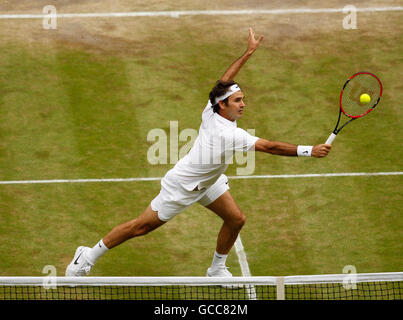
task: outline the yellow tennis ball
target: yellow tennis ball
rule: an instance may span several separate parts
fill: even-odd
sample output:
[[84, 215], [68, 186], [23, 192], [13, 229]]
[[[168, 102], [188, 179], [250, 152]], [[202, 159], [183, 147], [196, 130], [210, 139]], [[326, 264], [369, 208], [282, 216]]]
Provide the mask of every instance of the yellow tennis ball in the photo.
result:
[[360, 100], [361, 104], [367, 104], [369, 103], [371, 99], [369, 95], [365, 93], [360, 96]]

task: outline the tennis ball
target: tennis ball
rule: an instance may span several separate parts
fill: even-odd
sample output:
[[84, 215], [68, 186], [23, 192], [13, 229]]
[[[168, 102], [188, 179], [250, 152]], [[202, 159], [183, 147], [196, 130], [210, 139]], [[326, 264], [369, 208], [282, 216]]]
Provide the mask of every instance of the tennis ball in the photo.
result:
[[361, 104], [367, 104], [369, 103], [371, 99], [369, 95], [365, 93], [360, 96], [360, 100]]

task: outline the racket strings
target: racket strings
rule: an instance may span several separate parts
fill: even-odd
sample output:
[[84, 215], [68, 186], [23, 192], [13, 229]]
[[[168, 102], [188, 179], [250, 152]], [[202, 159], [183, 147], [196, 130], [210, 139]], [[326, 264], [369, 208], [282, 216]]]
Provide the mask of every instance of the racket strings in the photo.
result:
[[[349, 80], [344, 87], [341, 99], [341, 106], [344, 113], [348, 116], [357, 117], [366, 113], [370, 109], [377, 105], [381, 92], [381, 87], [378, 80], [373, 76], [369, 74], [358, 74], [358, 75]], [[365, 103], [361, 102], [360, 97], [364, 94], [370, 95], [370, 99], [369, 103]]]

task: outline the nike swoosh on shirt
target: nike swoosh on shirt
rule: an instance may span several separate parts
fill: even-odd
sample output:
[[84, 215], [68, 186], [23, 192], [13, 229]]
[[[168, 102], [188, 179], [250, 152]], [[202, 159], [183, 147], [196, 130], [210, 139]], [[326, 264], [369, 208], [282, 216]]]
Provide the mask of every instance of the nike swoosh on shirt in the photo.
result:
[[78, 264], [78, 260], [82, 254], [84, 252], [81, 252], [79, 256], [78, 256], [74, 262], [75, 266], [76, 265]]

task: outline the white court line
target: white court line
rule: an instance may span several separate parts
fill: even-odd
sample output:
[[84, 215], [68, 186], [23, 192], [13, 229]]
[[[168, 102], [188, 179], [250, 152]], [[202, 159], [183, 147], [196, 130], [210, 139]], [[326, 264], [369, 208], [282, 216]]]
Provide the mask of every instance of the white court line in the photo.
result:
[[[242, 243], [241, 237], [238, 233], [238, 236], [235, 242], [235, 248], [239, 263], [241, 268], [242, 276], [245, 277], [250, 277], [251, 275], [243, 244]], [[246, 285], [246, 290], [250, 300], [257, 300], [256, 290], [254, 285]]]
[[227, 178], [234, 179], [268, 179], [291, 178], [308, 178], [331, 177], [340, 177], [363, 176], [382, 176], [399, 175], [403, 175], [403, 172], [400, 171], [396, 172], [364, 172], [342, 173], [331, 173], [309, 174], [294, 174], [272, 175], [260, 175], [238, 176], [230, 176]]
[[[181, 16], [198, 15], [251, 15], [255, 14], [258, 15], [269, 14], [273, 15], [280, 14], [296, 14], [319, 13], [338, 13], [343, 12], [344, 8], [320, 8], [316, 9], [308, 8], [297, 8], [295, 9], [276, 9], [266, 10], [262, 9], [250, 10], [201, 10], [179, 11], [153, 11], [133, 12], [129, 12], [81, 13], [58, 13], [54, 16], [58, 18], [96, 18], [103, 17], [108, 18], [131, 17], [153, 17], [164, 16], [177, 18]], [[50, 15], [44, 14], [0, 14], [0, 19], [36, 19], [49, 18]], [[399, 11], [403, 11], [403, 6], [397, 6], [395, 7], [375, 7], [357, 8], [357, 12], [378, 12]]]
[[[275, 179], [298, 178], [310, 178], [333, 177], [341, 177], [364, 176], [386, 176], [403, 175], [403, 171], [396, 172], [364, 172], [342, 173], [331, 173], [309, 174], [293, 174], [271, 175], [259, 175], [237, 176], [228, 176], [228, 178], [233, 180], [242, 179]], [[0, 185], [21, 184], [41, 184], [64, 183], [87, 183], [110, 182], [129, 182], [152, 181], [158, 181], [162, 179], [162, 177], [140, 177], [136, 178], [123, 178], [79, 179], [64, 179], [42, 180], [18, 180], [0, 181]]]

